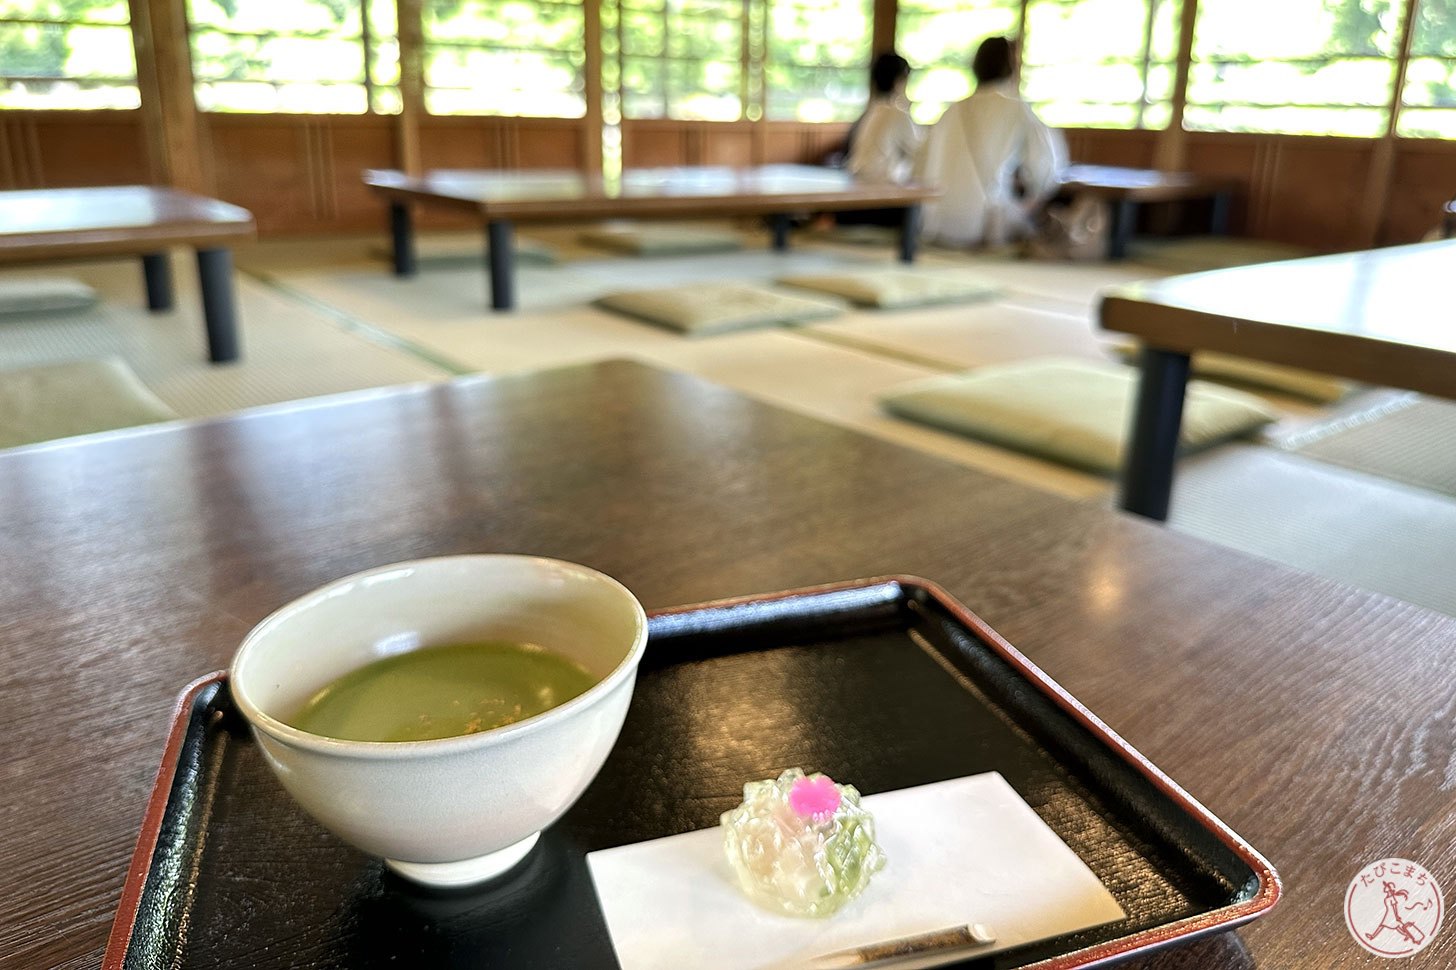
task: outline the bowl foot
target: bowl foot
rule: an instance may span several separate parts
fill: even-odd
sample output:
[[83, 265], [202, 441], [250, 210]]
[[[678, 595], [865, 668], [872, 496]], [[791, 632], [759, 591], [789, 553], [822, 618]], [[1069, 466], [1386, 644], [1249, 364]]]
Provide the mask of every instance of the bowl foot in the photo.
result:
[[385, 859], [386, 865], [400, 876], [424, 885], [444, 888], [465, 886], [489, 880], [504, 873], [527, 856], [538, 840], [541, 833], [537, 832], [516, 843], [491, 853], [465, 860], [443, 863], [416, 863]]

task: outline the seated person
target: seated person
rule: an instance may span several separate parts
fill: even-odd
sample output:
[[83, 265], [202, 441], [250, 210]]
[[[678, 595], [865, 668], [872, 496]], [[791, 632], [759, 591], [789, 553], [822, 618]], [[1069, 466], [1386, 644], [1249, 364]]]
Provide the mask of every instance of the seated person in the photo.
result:
[[1057, 189], [1067, 153], [1063, 137], [1046, 126], [1020, 97], [1013, 44], [1005, 37], [992, 37], [981, 43], [971, 66], [978, 86], [970, 97], [950, 107], [929, 133], [913, 170], [917, 180], [940, 187], [942, 195], [924, 205], [923, 234], [928, 240], [956, 246], [999, 245], [1029, 233], [1033, 217]]
[[[909, 63], [902, 57], [892, 52], [877, 56], [870, 69], [871, 99], [864, 113], [851, 128], [848, 140], [848, 156], [844, 167], [859, 181], [900, 183], [908, 180], [913, 162], [921, 141], [921, 132], [910, 116], [905, 90], [910, 74]], [[834, 221], [841, 225], [901, 226], [904, 216], [903, 209], [846, 210], [834, 214]]]
[[886, 53], [876, 57], [870, 69], [871, 97], [865, 112], [855, 124], [850, 134], [847, 170], [859, 180], [875, 182], [905, 182], [921, 140], [920, 131], [911, 118], [905, 92], [910, 73], [909, 62], [895, 53]]

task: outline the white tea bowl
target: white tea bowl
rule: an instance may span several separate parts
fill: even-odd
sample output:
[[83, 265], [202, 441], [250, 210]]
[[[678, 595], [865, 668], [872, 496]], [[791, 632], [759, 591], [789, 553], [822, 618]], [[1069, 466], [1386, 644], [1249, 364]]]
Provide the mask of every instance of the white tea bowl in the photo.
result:
[[[399, 874], [427, 885], [459, 887], [504, 873], [528, 854], [543, 829], [564, 814], [596, 776], [621, 731], [648, 633], [644, 609], [624, 586], [593, 569], [554, 560], [516, 555], [469, 555], [420, 560], [377, 568], [336, 581], [279, 609], [247, 634], [232, 663], [229, 679], [233, 700], [248, 722], [266, 760], [291, 796], [323, 826], [359, 849], [382, 858]], [[481, 733], [426, 741], [366, 742], [330, 738], [293, 728], [288, 722], [314, 694], [356, 668], [400, 652], [463, 643], [499, 640], [536, 644], [582, 665], [597, 682], [580, 696], [538, 715]]]

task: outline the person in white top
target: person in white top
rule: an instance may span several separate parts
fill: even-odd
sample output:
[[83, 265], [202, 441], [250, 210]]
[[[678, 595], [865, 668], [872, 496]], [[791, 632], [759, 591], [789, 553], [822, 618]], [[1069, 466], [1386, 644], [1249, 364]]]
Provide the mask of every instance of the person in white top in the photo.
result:
[[871, 96], [867, 109], [852, 129], [846, 168], [856, 179], [869, 182], [903, 182], [907, 180], [921, 140], [920, 130], [911, 118], [905, 92], [910, 73], [909, 62], [895, 53], [885, 53], [875, 58], [870, 70]]
[[940, 188], [942, 195], [924, 205], [921, 235], [930, 241], [952, 246], [999, 245], [1030, 232], [1032, 217], [1056, 191], [1067, 157], [1065, 142], [1060, 133], [1048, 128], [1019, 96], [1014, 49], [1007, 37], [991, 37], [981, 43], [971, 66], [978, 85], [970, 97], [948, 108], [929, 133], [914, 166], [915, 178]]

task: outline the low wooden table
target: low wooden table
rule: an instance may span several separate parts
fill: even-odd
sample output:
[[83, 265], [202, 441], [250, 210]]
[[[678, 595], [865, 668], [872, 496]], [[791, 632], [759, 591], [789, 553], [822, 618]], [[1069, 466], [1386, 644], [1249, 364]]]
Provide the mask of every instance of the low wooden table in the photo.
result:
[[1135, 336], [1143, 343], [1142, 376], [1122, 486], [1121, 507], [1158, 520], [1167, 518], [1184, 396], [1192, 351], [1206, 350], [1331, 374], [1373, 384], [1456, 398], [1456, 329], [1450, 279], [1456, 271], [1456, 241], [1439, 242], [1254, 265], [1131, 284], [1106, 292], [1099, 308], [1101, 328]]
[[167, 247], [183, 245], [195, 248], [210, 360], [216, 364], [236, 360], [240, 352], [231, 252], [231, 246], [256, 237], [253, 215], [238, 206], [176, 190], [145, 186], [0, 191], [0, 265], [109, 256], [141, 256], [148, 308], [156, 313], [172, 309], [174, 300], [171, 267]]
[[[225, 666], [248, 628], [291, 598], [358, 569], [421, 556], [490, 551], [530, 552], [586, 563], [622, 580], [650, 608], [866, 576], [913, 572], [943, 584], [1265, 854], [1285, 877], [1286, 897], [1273, 914], [1241, 930], [1130, 961], [1128, 968], [1370, 968], [1339, 916], [1348, 881], [1373, 859], [1403, 855], [1456, 884], [1456, 791], [1450, 783], [1455, 679], [1443, 675], [1456, 639], [1456, 620], [1242, 555], [764, 404], [694, 378], [619, 362], [346, 397], [322, 407], [261, 409], [235, 417], [0, 454], [0, 526], [7, 562], [29, 564], [0, 574], [0, 707], [4, 712], [0, 796], [0, 961], [8, 967], [96, 967], [106, 940], [178, 690], [195, 677]], [[1436, 968], [1456, 963], [1456, 933], [1448, 926], [1418, 965]], [[266, 905], [239, 885], [239, 906]]]
[[914, 260], [921, 203], [938, 193], [924, 186], [860, 183], [842, 171], [811, 166], [777, 165], [754, 168], [694, 167], [628, 170], [614, 181], [570, 171], [538, 171], [438, 170], [414, 177], [395, 170], [366, 170], [363, 181], [390, 202], [395, 274], [408, 277], [417, 271], [411, 205], [426, 205], [473, 213], [485, 224], [492, 308], [501, 310], [515, 307], [513, 227], [516, 222], [563, 222], [613, 218], [668, 219], [764, 215], [773, 217], [774, 249], [787, 249], [791, 213], [806, 211], [839, 211], [897, 208], [905, 210], [899, 257], [906, 263]]
[[1107, 259], [1115, 261], [1125, 258], [1136, 227], [1138, 208], [1141, 204], [1211, 198], [1210, 232], [1219, 235], [1226, 234], [1235, 185], [1231, 181], [1184, 172], [1171, 172], [1110, 166], [1075, 164], [1063, 171], [1062, 187], [1065, 192], [1088, 194], [1107, 200], [1111, 204], [1112, 224], [1108, 239]]

